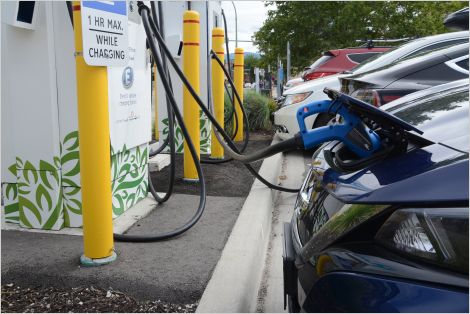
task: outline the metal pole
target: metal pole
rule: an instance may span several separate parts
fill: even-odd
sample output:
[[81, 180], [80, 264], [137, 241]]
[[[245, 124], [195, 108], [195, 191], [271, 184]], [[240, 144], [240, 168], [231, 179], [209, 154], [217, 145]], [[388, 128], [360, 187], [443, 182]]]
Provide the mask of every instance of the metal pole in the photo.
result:
[[[219, 66], [216, 60], [212, 60], [212, 78], [213, 108], [215, 117], [219, 124], [224, 128], [224, 72]], [[224, 61], [224, 29], [220, 28], [214, 28], [212, 31], [212, 48], [223, 63]], [[216, 131], [212, 127], [211, 140], [211, 158], [216, 159], [224, 159], [224, 150], [214, 133]]]
[[80, 170], [81, 183], [83, 228], [84, 253], [80, 259], [82, 265], [93, 266], [106, 264], [116, 260], [114, 249], [112, 211], [111, 180], [110, 149], [108, 98], [108, 87], [107, 68], [103, 66], [90, 66], [85, 63], [83, 55], [81, 12], [81, 6], [79, 1], [75, 1], [73, 5], [77, 90], [78, 118]]
[[259, 68], [255, 68], [254, 73], [255, 71], [255, 91], [258, 93], [260, 93], [260, 70]]
[[154, 73], [153, 92], [154, 99], [153, 97], [154, 111], [154, 116], [155, 114], [154, 121], [154, 128], [155, 140], [158, 141], [159, 141], [159, 134], [158, 115], [158, 100], [157, 95], [158, 91], [157, 86], [157, 71], [155, 63], [154, 65], [153, 69]]
[[[183, 18], [183, 71], [188, 80], [198, 94], [200, 93], [200, 49], [199, 45], [200, 33], [200, 17], [198, 11], [185, 11]], [[183, 113], [184, 121], [199, 158], [200, 152], [200, 110], [196, 102], [189, 92], [187, 88], [183, 86]], [[199, 180], [195, 164], [189, 150], [186, 140], [184, 142], [184, 180], [189, 181], [197, 181]]]
[[[240, 99], [243, 103], [243, 94], [244, 72], [244, 48], [235, 48], [234, 72], [234, 83], [238, 93], [240, 95]], [[237, 98], [235, 98], [235, 109], [237, 114], [238, 120], [238, 130], [235, 136], [235, 141], [243, 141], [244, 130], [243, 119], [243, 114], [240, 108], [240, 105]]]
[[238, 35], [237, 18], [237, 12], [236, 7], [234, 3], [234, 1], [231, 1], [234, 8], [235, 14], [235, 47], [238, 47]]
[[290, 47], [290, 43], [291, 42], [287, 41], [287, 67], [286, 80], [289, 81], [291, 76], [291, 58]]

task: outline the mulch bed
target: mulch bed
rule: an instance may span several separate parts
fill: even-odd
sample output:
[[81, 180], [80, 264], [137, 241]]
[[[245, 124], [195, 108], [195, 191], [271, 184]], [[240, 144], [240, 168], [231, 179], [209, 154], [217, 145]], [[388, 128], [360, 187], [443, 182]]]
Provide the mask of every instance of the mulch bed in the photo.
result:
[[106, 290], [100, 289], [92, 286], [88, 287], [80, 287], [69, 289], [60, 289], [52, 287], [22, 287], [9, 283], [1, 286], [1, 312], [25, 312], [29, 313], [40, 312], [119, 312], [123, 313], [156, 312], [161, 312], [194, 313], [198, 304], [178, 304], [166, 303], [159, 300], [153, 301], [137, 301], [131, 297], [121, 292], [110, 289]]

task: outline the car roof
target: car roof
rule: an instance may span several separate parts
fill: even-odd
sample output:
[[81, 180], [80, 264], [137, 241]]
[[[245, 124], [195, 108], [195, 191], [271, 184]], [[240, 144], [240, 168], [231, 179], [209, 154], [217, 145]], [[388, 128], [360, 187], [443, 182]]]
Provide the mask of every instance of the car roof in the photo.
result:
[[468, 55], [469, 47], [468, 42], [463, 44], [455, 45], [450, 47], [437, 50], [433, 50], [412, 58], [406, 58], [379, 68], [370, 71], [351, 75], [343, 79], [365, 82], [378, 86], [380, 88], [388, 85], [394, 81], [397, 81], [411, 74], [424, 69], [450, 60], [462, 56]]
[[419, 38], [408, 42], [393, 49], [388, 50], [380, 55], [375, 59], [363, 63], [357, 66], [351, 70], [354, 74], [357, 74], [369, 71], [390, 63], [394, 62], [399, 59], [404, 57], [418, 49], [433, 44], [443, 41], [451, 40], [456, 39], [469, 39], [469, 31], [461, 31], [459, 32], [453, 32], [441, 34]]
[[[354, 74], [368, 71], [380, 67], [380, 63], [389, 64], [407, 55], [418, 48], [442, 41], [463, 38], [469, 38], [469, 31], [461, 31], [457, 32], [452, 32], [430, 36], [420, 38], [413, 40], [381, 54], [377, 59], [365, 62], [359, 65], [364, 70], [354, 71]], [[311, 91], [320, 88], [322, 89], [333, 81], [339, 78], [350, 76], [347, 74], [342, 74], [337, 74], [305, 82], [290, 89], [285, 94], [287, 95]]]

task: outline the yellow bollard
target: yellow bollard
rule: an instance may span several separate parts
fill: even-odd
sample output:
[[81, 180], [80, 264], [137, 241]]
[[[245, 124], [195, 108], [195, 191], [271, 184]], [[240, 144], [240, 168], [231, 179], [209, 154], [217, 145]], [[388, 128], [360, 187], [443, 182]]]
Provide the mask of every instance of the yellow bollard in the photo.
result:
[[[186, 11], [183, 16], [183, 71], [188, 80], [195, 90], [199, 95], [200, 83], [200, 55], [199, 40], [200, 36], [199, 13], [195, 11]], [[199, 158], [200, 154], [200, 109], [186, 87], [183, 87], [183, 113], [184, 121]], [[197, 181], [199, 180], [195, 166], [186, 141], [184, 143], [184, 179], [188, 181]]]
[[[234, 84], [242, 102], [243, 102], [243, 94], [244, 72], [244, 52], [243, 48], [235, 48], [234, 73]], [[235, 109], [237, 114], [238, 120], [238, 129], [234, 139], [236, 141], [243, 141], [244, 135], [243, 114], [240, 108], [240, 104], [235, 96]]]
[[[216, 60], [212, 60], [212, 89], [214, 113], [216, 119], [223, 129], [224, 126], [224, 72], [220, 67]], [[212, 50], [215, 52], [222, 62], [224, 62], [224, 30], [221, 28], [214, 28], [212, 31]], [[214, 133], [214, 127], [212, 127], [211, 142], [211, 158], [216, 159], [224, 159], [224, 150]]]
[[159, 140], [159, 136], [158, 117], [158, 110], [157, 91], [157, 69], [155, 64], [153, 68], [154, 72], [154, 86], [153, 84], [154, 90], [154, 97], [153, 101], [154, 105], [154, 113], [155, 117], [154, 122], [154, 126], [155, 140], [157, 141]]
[[116, 254], [114, 250], [112, 212], [111, 185], [110, 152], [110, 136], [109, 125], [107, 68], [103, 66], [87, 66], [83, 57], [81, 13], [79, 0], [73, 2], [73, 17], [74, 23], [77, 89], [78, 117], [80, 170], [81, 182], [82, 206], [84, 253], [80, 259], [82, 264], [89, 266], [100, 265], [109, 263], [116, 259]]

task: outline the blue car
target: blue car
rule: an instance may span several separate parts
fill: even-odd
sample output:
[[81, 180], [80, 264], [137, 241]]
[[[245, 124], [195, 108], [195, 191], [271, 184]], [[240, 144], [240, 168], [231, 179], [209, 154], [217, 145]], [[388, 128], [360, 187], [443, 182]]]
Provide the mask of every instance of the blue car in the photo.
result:
[[292, 312], [469, 312], [469, 228], [469, 85], [466, 79], [414, 93], [390, 103], [382, 108], [422, 131], [421, 135], [411, 131], [408, 135], [408, 142], [405, 152], [374, 160], [359, 161], [340, 141], [326, 142], [313, 155], [311, 168], [299, 192], [291, 222], [284, 224], [284, 251], [283, 256], [285, 301]]

